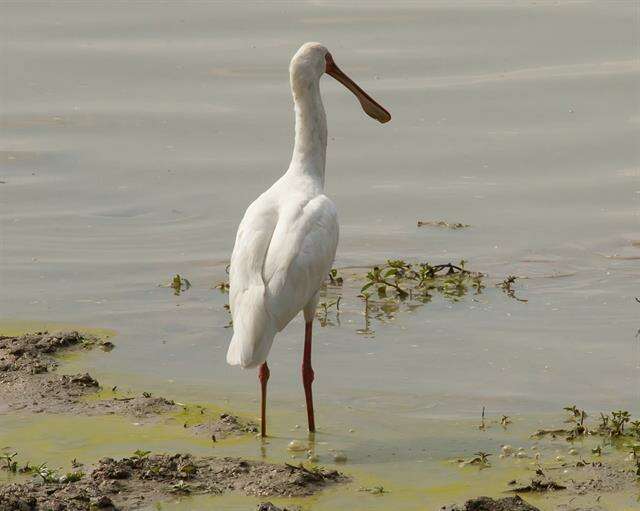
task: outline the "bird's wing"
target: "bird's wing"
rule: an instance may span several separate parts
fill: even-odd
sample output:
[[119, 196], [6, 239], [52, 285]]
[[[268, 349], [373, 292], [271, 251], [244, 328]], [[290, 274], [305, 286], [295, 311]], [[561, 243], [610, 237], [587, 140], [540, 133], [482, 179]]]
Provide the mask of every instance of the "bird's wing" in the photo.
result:
[[269, 244], [264, 262], [263, 277], [266, 287], [266, 301], [269, 314], [274, 318], [277, 330], [282, 330], [315, 296], [330, 269], [334, 259], [338, 241], [338, 228], [337, 213], [334, 203], [324, 195], [318, 195], [309, 201], [287, 206], [280, 210], [278, 221]]
[[278, 221], [278, 214], [275, 202], [268, 195], [264, 194], [249, 206], [238, 229], [231, 259], [229, 281], [230, 281], [229, 304], [232, 315], [234, 332], [227, 355], [228, 363], [245, 367], [253, 367], [265, 361], [277, 329], [265, 303], [265, 284], [263, 278], [263, 270], [265, 259], [270, 242]]
[[271, 201], [267, 195], [263, 194], [248, 207], [237, 231], [235, 243], [230, 263], [230, 283], [232, 287], [230, 291], [230, 304], [232, 308], [239, 293], [254, 285], [264, 286], [263, 269], [266, 255], [275, 229], [278, 222], [278, 213], [276, 205]]

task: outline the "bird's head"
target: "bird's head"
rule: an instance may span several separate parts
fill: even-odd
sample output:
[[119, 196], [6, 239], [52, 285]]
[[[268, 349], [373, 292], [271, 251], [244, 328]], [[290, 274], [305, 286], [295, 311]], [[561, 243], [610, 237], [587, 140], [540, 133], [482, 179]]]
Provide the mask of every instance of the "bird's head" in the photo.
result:
[[366, 114], [382, 123], [386, 123], [391, 120], [391, 114], [366, 93], [337, 66], [330, 52], [320, 43], [309, 42], [302, 45], [293, 57], [290, 64], [290, 70], [291, 82], [294, 92], [308, 89], [318, 82], [324, 73], [330, 75], [352, 92], [359, 101]]

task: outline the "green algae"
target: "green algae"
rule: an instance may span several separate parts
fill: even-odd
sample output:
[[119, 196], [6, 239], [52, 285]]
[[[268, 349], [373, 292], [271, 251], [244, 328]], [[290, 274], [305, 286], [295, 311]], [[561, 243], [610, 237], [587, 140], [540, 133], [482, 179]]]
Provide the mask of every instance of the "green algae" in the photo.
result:
[[[530, 480], [536, 459], [499, 459], [497, 455], [504, 444], [519, 445], [532, 454], [531, 447], [537, 446], [547, 461], [559, 454], [569, 458], [568, 449], [578, 447], [581, 458], [614, 460], [618, 464], [624, 456], [623, 446], [607, 445], [601, 457], [592, 450], [600, 445], [596, 438], [582, 438], [570, 444], [562, 438], [534, 439], [530, 434], [541, 426], [563, 420], [559, 414], [534, 417], [511, 416], [508, 429], [501, 425], [500, 415], [487, 417], [484, 429], [478, 429], [477, 419], [415, 418], [409, 413], [396, 415], [391, 423], [366, 408], [319, 409], [323, 427], [312, 437], [295, 425], [301, 418], [302, 410], [288, 411], [293, 407], [276, 407], [270, 417], [272, 436], [262, 442], [250, 435], [214, 442], [210, 438], [194, 436], [188, 429], [231, 410], [212, 403], [183, 403], [178, 400], [179, 411], [159, 416], [148, 422], [114, 415], [88, 417], [22, 413], [0, 416], [0, 446], [9, 446], [20, 464], [45, 464], [63, 473], [73, 469], [73, 459], [88, 465], [103, 457], [128, 456], [137, 450], [159, 452], [188, 452], [198, 455], [236, 456], [275, 462], [306, 463], [306, 453], [291, 453], [286, 447], [293, 438], [308, 443], [309, 449], [319, 456], [319, 465], [340, 470], [353, 478], [353, 483], [332, 488], [312, 497], [293, 499], [268, 499], [278, 505], [299, 505], [304, 509], [322, 510], [347, 509], [397, 509], [401, 511], [433, 509], [483, 494], [499, 497], [509, 490], [508, 482], [515, 479], [523, 482]], [[215, 508], [224, 509], [248, 509], [264, 499], [235, 495], [189, 497], [179, 496], [157, 505], [156, 509], [183, 510]], [[593, 504], [593, 496], [568, 496], [560, 493], [526, 495], [527, 500], [545, 510], [550, 510], [574, 497], [574, 503]], [[632, 491], [601, 495], [600, 504], [606, 509], [633, 509], [636, 497]], [[482, 470], [474, 466], [460, 467], [456, 459], [471, 457], [477, 451], [492, 453], [491, 467]], [[108, 385], [90, 399], [109, 399], [129, 396], [131, 391]], [[336, 465], [332, 461], [332, 452], [338, 450], [347, 453], [348, 463]], [[81, 368], [84, 351], [79, 351], [80, 355], [67, 359], [65, 366]], [[359, 488], [383, 486], [387, 493], [380, 494], [361, 492]], [[24, 477], [2, 471], [0, 478], [10, 479]], [[125, 378], [121, 386], [128, 389], [136, 378]], [[236, 402], [235, 407], [248, 409], [253, 406], [246, 402]], [[47, 329], [61, 329], [70, 325], [46, 324]], [[176, 386], [174, 395], [187, 394], [184, 389]], [[249, 414], [244, 414], [243, 419], [253, 419]], [[15, 324], [13, 332], [22, 333]], [[96, 329], [81, 329], [95, 333]]]
[[115, 330], [104, 328], [91, 327], [70, 323], [33, 320], [22, 320], [0, 319], [0, 335], [11, 336], [18, 336], [26, 333], [39, 331], [42, 332], [47, 331], [51, 332], [64, 331], [77, 331], [84, 334], [92, 335], [101, 340], [107, 340], [118, 334]]

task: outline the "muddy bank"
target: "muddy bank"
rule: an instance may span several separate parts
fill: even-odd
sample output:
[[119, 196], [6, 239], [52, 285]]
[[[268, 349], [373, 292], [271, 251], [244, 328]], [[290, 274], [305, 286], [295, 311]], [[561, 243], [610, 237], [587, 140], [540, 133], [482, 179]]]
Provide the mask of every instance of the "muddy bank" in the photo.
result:
[[39, 332], [16, 336], [0, 336], [0, 410], [25, 410], [37, 413], [65, 413], [89, 415], [104, 414], [119, 414], [143, 418], [180, 409], [174, 402], [161, 397], [156, 397], [146, 394], [140, 396], [95, 400], [84, 399], [101, 391], [100, 383], [89, 374], [60, 375], [56, 373], [58, 362], [55, 357], [69, 352], [97, 347], [101, 347], [107, 351], [113, 349], [113, 344], [76, 331], [51, 333]]
[[638, 487], [639, 480], [634, 469], [614, 466], [600, 462], [587, 463], [582, 460], [573, 465], [565, 465], [557, 476], [548, 474], [541, 469], [537, 469], [537, 475], [528, 482], [512, 481], [513, 489], [509, 491], [516, 493], [541, 493], [559, 491], [572, 495], [593, 495], [605, 493], [622, 492]]
[[169, 497], [234, 492], [252, 496], [298, 497], [311, 495], [330, 485], [347, 482], [348, 478], [338, 472], [300, 466], [274, 464], [231, 458], [197, 457], [187, 454], [159, 454], [137, 453], [133, 457], [120, 459], [104, 458], [86, 474], [78, 474], [79, 480], [72, 482], [54, 482], [55, 476], [51, 475], [47, 478], [40, 476], [42, 480], [12, 483], [0, 488], [0, 511], [21, 510], [85, 511], [97, 509], [120, 510], [138, 509]]
[[540, 511], [540, 509], [529, 504], [518, 496], [495, 499], [483, 496], [468, 500], [463, 506], [452, 505], [441, 508], [441, 511]]
[[[182, 406], [173, 401], [146, 393], [136, 396], [115, 397], [107, 399], [86, 399], [97, 394], [101, 389], [99, 382], [89, 374], [59, 375], [56, 371], [58, 367], [57, 356], [74, 351], [99, 347], [109, 352], [115, 346], [110, 342], [76, 331], [55, 333], [39, 332], [16, 336], [0, 336], [0, 411], [21, 410], [37, 413], [62, 413], [88, 415], [114, 414], [134, 417], [138, 419], [150, 419], [166, 413], [182, 411]], [[196, 434], [206, 435], [215, 440], [233, 436], [238, 436], [259, 431], [256, 424], [245, 422], [227, 413], [215, 418], [203, 416], [203, 422], [188, 428]]]
[[239, 436], [245, 434], [255, 434], [259, 432], [259, 426], [252, 422], [243, 422], [237, 417], [223, 412], [217, 420], [195, 425], [189, 428], [195, 434], [208, 437], [215, 441], [234, 436]]

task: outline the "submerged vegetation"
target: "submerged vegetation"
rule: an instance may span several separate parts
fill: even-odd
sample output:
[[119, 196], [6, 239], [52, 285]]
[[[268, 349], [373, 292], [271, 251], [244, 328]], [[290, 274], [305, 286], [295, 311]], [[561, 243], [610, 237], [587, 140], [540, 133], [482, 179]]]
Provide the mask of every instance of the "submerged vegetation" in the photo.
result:
[[191, 282], [187, 279], [176, 273], [169, 284], [159, 284], [159, 288], [160, 287], [170, 288], [174, 290], [174, 295], [178, 296], [182, 293], [186, 291], [191, 288]]
[[331, 300], [321, 301], [318, 305], [318, 309], [316, 313], [321, 326], [326, 326], [329, 324], [333, 324], [329, 318], [329, 313], [332, 308], [336, 309], [335, 310], [335, 315], [336, 321], [339, 325], [340, 319], [339, 320], [340, 312], [340, 302], [342, 297], [338, 296], [336, 300]]
[[[580, 409], [574, 405], [563, 408], [570, 414], [564, 422], [570, 426], [566, 427], [551, 429], [541, 429], [535, 432], [531, 437], [540, 438], [546, 436], [550, 436], [554, 437], [564, 435], [567, 441], [572, 441], [578, 438], [588, 436], [597, 436], [605, 438], [635, 440], [640, 442], [640, 420], [631, 420], [631, 414], [625, 410], [619, 410], [608, 413], [600, 413], [599, 417], [600, 423], [589, 425], [586, 420], [588, 416], [585, 410]], [[625, 430], [627, 423], [630, 427]]]
[[453, 230], [457, 230], [466, 228], [471, 227], [470, 224], [466, 224], [458, 222], [450, 223], [443, 220], [431, 221], [417, 220], [417, 227], [433, 227], [444, 228]]
[[432, 265], [427, 262], [415, 265], [401, 260], [388, 260], [386, 264], [381, 266], [374, 266], [366, 275], [366, 282], [361, 289], [363, 296], [369, 289], [374, 289], [380, 299], [389, 296], [402, 300], [409, 299], [424, 302], [430, 301], [434, 292], [440, 292], [445, 298], [455, 301], [465, 295], [470, 287], [475, 289], [476, 293], [480, 293], [483, 287], [481, 273], [471, 272], [465, 268], [466, 261], [462, 260], [456, 265], [451, 263]]
[[471, 466], [469, 465], [477, 466], [480, 468], [487, 468], [491, 466], [489, 462], [489, 458], [492, 454], [482, 451], [477, 451], [471, 458], [467, 459], [460, 459], [456, 460], [459, 464], [460, 467]]
[[510, 275], [497, 285], [500, 288], [511, 298], [525, 303], [529, 300], [520, 298], [515, 295], [515, 291], [512, 286], [516, 281], [519, 277], [512, 275]]

